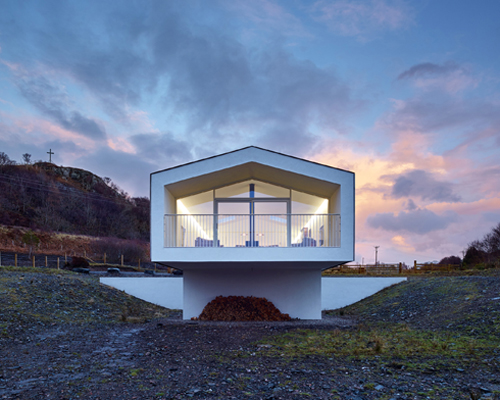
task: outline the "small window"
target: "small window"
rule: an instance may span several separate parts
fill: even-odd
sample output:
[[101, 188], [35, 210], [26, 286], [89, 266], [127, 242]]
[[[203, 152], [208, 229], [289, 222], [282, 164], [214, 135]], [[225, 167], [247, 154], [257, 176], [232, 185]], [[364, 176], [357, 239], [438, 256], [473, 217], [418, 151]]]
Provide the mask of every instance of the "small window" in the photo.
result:
[[[220, 188], [215, 190], [215, 198], [248, 198], [252, 197], [259, 198], [266, 198], [270, 197], [279, 198], [290, 198], [290, 191], [289, 189], [255, 180], [250, 180], [242, 182], [236, 184]], [[254, 185], [253, 197], [250, 192], [251, 184]]]

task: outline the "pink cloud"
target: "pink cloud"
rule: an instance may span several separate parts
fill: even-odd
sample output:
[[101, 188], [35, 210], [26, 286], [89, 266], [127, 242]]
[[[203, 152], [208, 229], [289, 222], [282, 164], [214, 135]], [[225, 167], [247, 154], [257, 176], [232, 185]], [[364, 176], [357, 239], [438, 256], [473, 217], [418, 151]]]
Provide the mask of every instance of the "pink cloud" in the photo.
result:
[[35, 116], [24, 114], [20, 116], [0, 112], [2, 122], [0, 125], [2, 127], [3, 135], [14, 137], [20, 142], [38, 145], [54, 140], [58, 140], [64, 142], [70, 142], [74, 143], [79, 147], [86, 150], [90, 150], [96, 148], [96, 144], [92, 139], [86, 138], [49, 121]]

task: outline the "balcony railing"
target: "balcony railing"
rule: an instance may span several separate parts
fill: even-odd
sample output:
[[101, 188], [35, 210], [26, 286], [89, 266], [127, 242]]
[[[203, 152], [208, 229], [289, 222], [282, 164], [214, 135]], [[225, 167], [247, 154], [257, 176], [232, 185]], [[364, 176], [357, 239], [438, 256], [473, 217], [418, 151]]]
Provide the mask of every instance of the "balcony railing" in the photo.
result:
[[340, 247], [340, 214], [334, 214], [180, 214], [165, 214], [164, 219], [164, 247], [171, 247], [309, 247]]

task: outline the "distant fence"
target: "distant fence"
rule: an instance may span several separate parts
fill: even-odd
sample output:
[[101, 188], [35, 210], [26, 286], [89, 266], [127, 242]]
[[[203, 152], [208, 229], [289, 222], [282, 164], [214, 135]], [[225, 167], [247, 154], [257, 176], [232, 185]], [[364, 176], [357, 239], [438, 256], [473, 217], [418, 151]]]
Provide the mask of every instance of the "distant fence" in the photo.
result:
[[333, 268], [327, 271], [327, 274], [355, 274], [378, 275], [412, 274], [421, 274], [436, 271], [447, 272], [460, 269], [460, 265], [418, 263], [415, 260], [413, 266], [407, 266], [403, 263], [391, 264], [364, 265], [356, 264], [343, 265], [338, 268]]
[[63, 268], [66, 263], [71, 263], [73, 257], [81, 257], [86, 259], [89, 263], [115, 265], [132, 268], [141, 271], [147, 269], [156, 270], [158, 268], [164, 269], [163, 267], [149, 261], [140, 258], [136, 259], [126, 259], [122, 254], [118, 257], [107, 257], [106, 253], [99, 257], [94, 256], [93, 258], [88, 257], [85, 251], [80, 255], [72, 253], [72, 255], [66, 254], [61, 255], [32, 253], [0, 252], [0, 266], [22, 266], [56, 268], [58, 269]]

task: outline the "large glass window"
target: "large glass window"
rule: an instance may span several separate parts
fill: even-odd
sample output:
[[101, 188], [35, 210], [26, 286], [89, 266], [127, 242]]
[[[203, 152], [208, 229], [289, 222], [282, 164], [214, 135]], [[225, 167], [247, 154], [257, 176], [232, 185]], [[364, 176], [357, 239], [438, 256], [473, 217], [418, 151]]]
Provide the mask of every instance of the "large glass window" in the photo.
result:
[[323, 247], [327, 239], [328, 216], [322, 215], [328, 213], [328, 200], [320, 197], [255, 180], [248, 180], [242, 182], [177, 200], [178, 223], [170, 228], [177, 231], [179, 246], [186, 247], [281, 247], [290, 245], [294, 247]]
[[214, 209], [213, 196], [213, 191], [205, 192], [177, 200], [177, 214], [213, 214]]
[[328, 212], [328, 200], [320, 197], [292, 190], [291, 197], [291, 210], [293, 214], [320, 214]]

